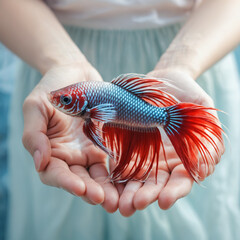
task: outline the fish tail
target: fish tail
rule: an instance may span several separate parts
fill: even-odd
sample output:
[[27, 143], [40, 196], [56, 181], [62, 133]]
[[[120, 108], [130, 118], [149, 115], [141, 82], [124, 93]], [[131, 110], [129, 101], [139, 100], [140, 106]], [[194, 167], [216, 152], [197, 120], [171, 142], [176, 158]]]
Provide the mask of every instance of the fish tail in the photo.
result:
[[201, 177], [201, 165], [204, 164], [206, 172], [207, 172], [209, 168], [214, 168], [215, 165], [221, 154], [221, 144], [223, 147], [223, 139], [222, 135], [223, 131], [217, 118], [208, 111], [216, 109], [190, 103], [178, 103], [178, 104], [165, 108], [167, 113], [166, 121], [164, 122], [163, 127], [176, 152], [181, 160], [185, 168], [195, 181], [198, 182]]
[[[217, 109], [202, 106], [190, 103], [179, 103], [165, 108], [165, 114], [164, 121], [161, 125], [172, 144], [176, 152], [190, 176], [198, 183], [210, 169], [213, 169], [219, 158], [222, 153], [223, 140], [222, 135], [223, 131], [217, 118], [209, 112]], [[157, 182], [158, 169], [160, 154], [163, 154], [164, 159], [167, 160], [164, 147], [164, 143], [159, 128], [161, 127], [143, 128], [131, 127], [109, 123], [103, 125], [103, 137], [106, 148], [115, 154], [116, 166], [111, 175], [113, 181], [117, 182], [133, 180], [146, 180], [154, 168], [155, 170], [155, 177]], [[205, 167], [204, 172], [202, 172], [202, 165]]]

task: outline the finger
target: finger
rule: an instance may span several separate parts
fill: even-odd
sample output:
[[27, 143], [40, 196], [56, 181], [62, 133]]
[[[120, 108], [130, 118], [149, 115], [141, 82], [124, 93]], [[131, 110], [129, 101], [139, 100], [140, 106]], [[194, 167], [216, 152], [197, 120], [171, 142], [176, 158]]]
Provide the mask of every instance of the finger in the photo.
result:
[[[202, 140], [203, 144], [205, 144], [205, 156], [200, 156], [199, 163], [199, 180], [202, 181], [207, 177], [213, 173], [215, 169], [215, 165], [219, 163], [222, 155], [224, 152], [224, 143], [211, 134], [212, 141], [211, 145], [209, 142]], [[212, 144], [213, 142], [214, 144], [214, 145]]]
[[56, 158], [51, 158], [51, 160], [45, 171], [43, 171], [39, 173], [41, 181], [45, 184], [48, 185], [60, 188], [62, 188], [70, 193], [75, 194], [73, 195], [81, 196], [85, 193], [86, 187], [84, 181], [83, 181], [75, 174], [71, 172], [68, 166], [65, 162], [60, 160]]
[[24, 104], [23, 108], [24, 120], [24, 129], [22, 141], [24, 146], [30, 153], [33, 157], [35, 165], [37, 171], [43, 171], [49, 162], [51, 153], [51, 149], [49, 140], [46, 135], [47, 127], [47, 121], [46, 110], [42, 104], [40, 107], [37, 101], [32, 99], [27, 99]]
[[126, 184], [124, 183], [120, 183], [116, 182], [115, 185], [118, 192], [119, 196], [121, 196], [124, 190]]
[[177, 166], [174, 168], [166, 185], [159, 194], [158, 203], [161, 209], [167, 209], [171, 207], [178, 199], [183, 197], [187, 195], [191, 190], [193, 184], [193, 180], [187, 172], [182, 164]]
[[128, 217], [132, 215], [136, 210], [136, 209], [133, 204], [133, 200], [135, 193], [139, 190], [142, 185], [142, 183], [138, 181], [129, 181], [126, 185], [121, 196], [120, 195], [119, 206], [119, 210], [122, 215], [126, 217]]
[[[114, 185], [116, 188], [118, 192], [118, 195], [121, 196], [123, 192], [124, 188], [126, 184], [127, 183], [123, 183], [115, 182]], [[114, 169], [115, 169], [117, 165], [116, 161], [112, 158], [109, 158], [109, 172], [112, 173]]]
[[95, 181], [101, 185], [104, 192], [104, 196], [105, 196], [104, 200], [102, 204], [103, 208], [108, 212], [112, 213], [116, 211], [118, 207], [119, 196], [118, 192], [116, 188], [110, 181], [109, 175], [105, 164], [101, 163], [97, 164], [95, 164], [90, 167], [89, 171], [90, 175]]
[[201, 163], [199, 169], [199, 178], [198, 176], [199, 181], [203, 181], [205, 178], [209, 176], [214, 172], [215, 168], [215, 164], [210, 164], [206, 165], [206, 163]]
[[85, 199], [89, 200], [91, 203], [95, 204], [99, 204], [103, 203], [104, 199], [104, 191], [100, 184], [98, 183], [93, 179], [91, 177], [85, 167], [79, 166], [80, 165], [75, 165], [70, 167], [70, 170], [74, 173], [85, 183], [86, 189], [85, 194], [84, 192]]
[[159, 170], [158, 173], [157, 179], [156, 179], [154, 170], [152, 173], [141, 188], [135, 194], [133, 202], [135, 209], [140, 210], [141, 210], [147, 207], [148, 205], [157, 200], [159, 194], [162, 189], [166, 184], [168, 180], [169, 176], [169, 173], [165, 171], [161, 170]]

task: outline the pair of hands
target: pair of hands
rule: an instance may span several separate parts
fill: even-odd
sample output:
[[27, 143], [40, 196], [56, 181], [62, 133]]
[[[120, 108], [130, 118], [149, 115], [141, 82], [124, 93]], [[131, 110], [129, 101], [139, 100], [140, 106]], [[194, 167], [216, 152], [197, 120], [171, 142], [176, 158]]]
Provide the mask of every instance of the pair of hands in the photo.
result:
[[[106, 155], [86, 138], [82, 131], [82, 127], [83, 121], [79, 118], [74, 118], [66, 115], [55, 109], [48, 100], [47, 95], [50, 91], [81, 81], [102, 81], [101, 77], [95, 69], [88, 63], [83, 63], [80, 65], [60, 66], [54, 68], [47, 72], [39, 83], [26, 99], [23, 106], [24, 122], [23, 144], [33, 157], [37, 171], [38, 170], [41, 181], [45, 184], [61, 188], [77, 196], [81, 196], [85, 201], [91, 204], [101, 204], [104, 209], [108, 212], [114, 212], [119, 208], [120, 213], [124, 216], [130, 216], [137, 210], [141, 210], [157, 200], [161, 209], [169, 209], [178, 199], [187, 195], [191, 190], [193, 184], [193, 180], [189, 175], [169, 142], [165, 142], [165, 148], [168, 161], [168, 166], [163, 158], [159, 159], [159, 163], [157, 185], [155, 181], [155, 170], [145, 183], [134, 181], [129, 181], [128, 183], [112, 184], [109, 180], [109, 175], [106, 164]], [[214, 107], [211, 99], [198, 85], [191, 77], [178, 71], [170, 70], [156, 70], [148, 74], [155, 77], [170, 79], [172, 84], [177, 87], [168, 90], [181, 101], [195, 103], [210, 107]], [[203, 174], [202, 179], [213, 172], [213, 169], [208, 172]], [[114, 167], [114, 162], [110, 159], [110, 169]]]

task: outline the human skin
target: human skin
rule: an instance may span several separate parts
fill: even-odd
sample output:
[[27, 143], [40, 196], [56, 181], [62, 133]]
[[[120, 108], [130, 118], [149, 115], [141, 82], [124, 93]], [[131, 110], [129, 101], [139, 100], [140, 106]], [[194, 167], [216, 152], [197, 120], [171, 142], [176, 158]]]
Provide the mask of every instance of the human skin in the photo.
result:
[[[193, 180], [188, 174], [171, 146], [167, 145], [166, 149], [169, 159], [167, 168], [165, 162], [160, 159], [157, 185], [153, 175], [144, 183], [133, 181], [123, 184], [114, 185], [107, 180], [108, 174], [104, 154], [94, 146], [81, 132], [76, 136], [74, 127], [81, 125], [80, 121], [63, 114], [53, 108], [47, 99], [47, 93], [58, 88], [80, 81], [102, 81], [101, 77], [73, 42], [49, 8], [41, 0], [0, 0], [0, 40], [9, 48], [43, 75], [42, 79], [26, 99], [23, 106], [24, 122], [23, 144], [33, 157], [36, 168], [43, 183], [56, 187], [60, 187], [92, 204], [101, 204], [107, 212], [113, 212], [118, 209], [123, 216], [130, 216], [137, 210], [143, 209], [153, 202], [157, 200], [161, 209], [168, 209], [180, 198], [185, 196], [191, 191]], [[240, 1], [236, 0], [212, 0], [203, 2], [199, 8], [191, 14], [189, 18], [161, 58], [153, 71], [148, 74], [152, 76], [168, 78], [176, 87], [181, 87], [181, 91], [170, 89], [168, 90], [182, 101], [192, 102], [212, 107], [214, 102], [198, 85], [195, 81], [199, 76], [238, 44], [240, 37], [240, 17], [239, 13]], [[211, 174], [214, 168], [202, 174], [202, 179]], [[74, 150], [70, 146], [74, 142]], [[217, 164], [219, 158], [214, 160]], [[224, 149], [220, 149], [222, 154]]]

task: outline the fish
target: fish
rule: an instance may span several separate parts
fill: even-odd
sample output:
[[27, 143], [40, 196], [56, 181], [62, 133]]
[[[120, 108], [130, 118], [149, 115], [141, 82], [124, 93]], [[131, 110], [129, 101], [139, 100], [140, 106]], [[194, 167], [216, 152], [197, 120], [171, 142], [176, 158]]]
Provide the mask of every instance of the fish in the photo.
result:
[[49, 94], [49, 100], [54, 107], [65, 114], [83, 119], [84, 123], [82, 127], [83, 132], [89, 140], [115, 160], [116, 166], [111, 173], [111, 180], [114, 182], [126, 182], [131, 180], [146, 181], [153, 169], [155, 169], [155, 177], [157, 180], [157, 174], [160, 154], [163, 154], [165, 161], [167, 161], [162, 134], [164, 132], [170, 141], [185, 168], [194, 181], [199, 182], [200, 176], [200, 158], [207, 168], [216, 166], [212, 151], [208, 148], [211, 147], [218, 157], [222, 157], [219, 144], [217, 144], [217, 139], [223, 146], [223, 130], [219, 120], [211, 112], [217, 109], [186, 102], [181, 102], [171, 94], [166, 91], [166, 87], [172, 87], [168, 80], [155, 78], [144, 75], [129, 73], [131, 74], [123, 74], [115, 78], [110, 82], [99, 81], [87, 82], [79, 82], [51, 92]]

